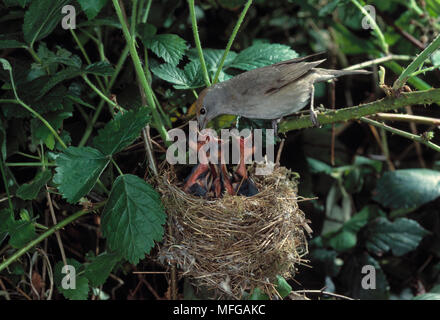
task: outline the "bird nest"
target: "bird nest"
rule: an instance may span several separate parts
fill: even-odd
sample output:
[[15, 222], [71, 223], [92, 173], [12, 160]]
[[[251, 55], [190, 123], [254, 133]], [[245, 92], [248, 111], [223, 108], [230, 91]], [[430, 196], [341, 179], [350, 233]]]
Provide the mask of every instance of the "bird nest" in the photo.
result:
[[297, 270], [296, 266], [305, 262], [303, 258], [308, 252], [306, 237], [304, 231], [311, 233], [304, 214], [298, 207], [297, 183], [290, 170], [278, 166], [270, 175], [260, 176], [251, 175], [260, 193], [250, 197], [224, 194], [221, 198], [210, 200], [185, 193], [180, 187], [175, 174], [168, 169], [156, 182], [168, 215], [168, 231], [159, 249], [158, 260], [164, 264], [175, 263], [182, 271], [182, 275], [188, 277], [195, 286], [213, 290], [218, 298], [230, 298], [241, 299], [245, 293], [250, 293], [257, 287], [273, 299], [279, 297], [274, 285], [277, 275], [292, 277]]

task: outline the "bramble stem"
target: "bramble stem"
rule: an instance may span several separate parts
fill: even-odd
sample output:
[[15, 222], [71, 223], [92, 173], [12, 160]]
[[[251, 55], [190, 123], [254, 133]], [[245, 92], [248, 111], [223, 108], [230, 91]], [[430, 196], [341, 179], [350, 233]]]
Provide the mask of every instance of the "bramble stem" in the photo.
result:
[[196, 20], [194, 4], [194, 0], [188, 0], [189, 7], [193, 33], [194, 37], [194, 39], [198, 53], [203, 73], [204, 80], [207, 87], [211, 85], [203, 53], [201, 46], [198, 30], [197, 22]]
[[248, 0], [240, 15], [238, 20], [233, 30], [226, 47], [218, 67], [213, 80], [213, 84], [217, 83], [218, 79], [219, 76], [231, 47], [240, 27], [249, 8], [252, 3], [252, 0]]

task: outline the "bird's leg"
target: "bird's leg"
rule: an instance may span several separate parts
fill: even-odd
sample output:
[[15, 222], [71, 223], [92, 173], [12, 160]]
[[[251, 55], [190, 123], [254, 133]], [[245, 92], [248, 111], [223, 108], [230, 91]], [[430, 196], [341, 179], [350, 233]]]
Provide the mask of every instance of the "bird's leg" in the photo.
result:
[[274, 137], [277, 137], [278, 131], [277, 132], [278, 124], [281, 120], [283, 118], [278, 118], [280, 119], [273, 119], [272, 122], [272, 127], [274, 130]]
[[317, 114], [315, 110], [314, 109], [314, 94], [315, 88], [314, 90], [314, 86], [312, 83], [311, 88], [310, 106], [310, 117], [312, 122], [315, 127], [320, 127], [320, 125], [317, 118]]

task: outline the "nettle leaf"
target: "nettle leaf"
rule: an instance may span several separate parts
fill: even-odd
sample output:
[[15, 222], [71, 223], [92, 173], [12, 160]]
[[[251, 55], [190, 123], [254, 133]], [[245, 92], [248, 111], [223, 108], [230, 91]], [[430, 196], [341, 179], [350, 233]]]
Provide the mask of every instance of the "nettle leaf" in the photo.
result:
[[154, 25], [146, 23], [141, 23], [136, 26], [136, 30], [141, 40], [146, 47], [154, 36], [156, 35], [157, 29]]
[[392, 222], [383, 217], [379, 217], [375, 222], [368, 230], [368, 237], [366, 245], [368, 250], [378, 255], [385, 253], [390, 250], [396, 256], [401, 256], [415, 249], [423, 238], [430, 233], [418, 224], [416, 221], [405, 218], [400, 218]]
[[87, 300], [89, 291], [89, 287], [88, 280], [85, 276], [83, 272], [85, 267], [79, 262], [74, 259], [68, 258], [67, 261], [67, 265], [72, 266], [75, 272], [74, 277], [67, 280], [67, 284], [73, 284], [72, 281], [74, 281], [74, 288], [70, 288], [64, 289], [62, 285], [63, 278], [68, 277], [73, 275], [68, 272], [63, 274], [62, 269], [64, 266], [64, 262], [60, 261], [55, 265], [54, 270], [54, 277], [55, 283], [59, 292], [66, 298], [70, 300]]
[[101, 10], [106, 4], [108, 0], [77, 0], [80, 5], [82, 9], [86, 14], [88, 19], [91, 20], [95, 18]]
[[122, 150], [133, 142], [138, 136], [143, 127], [150, 121], [150, 111], [146, 108], [139, 108], [138, 110], [125, 112], [124, 114], [120, 114], [114, 119], [109, 122], [103, 129], [99, 130], [98, 134], [93, 141], [94, 146], [106, 155], [112, 155]]
[[68, 67], [64, 69], [51, 76], [42, 89], [40, 95], [36, 98], [37, 100], [41, 98], [49, 91], [54, 87], [60, 83], [66, 80], [74, 78], [80, 75], [81, 74], [81, 70], [77, 68], [73, 67]]
[[110, 159], [100, 152], [100, 151], [90, 147], [69, 147], [65, 152], [60, 154], [56, 160], [57, 167], [53, 182], [58, 184], [58, 188], [64, 198], [66, 198], [69, 203], [76, 203], [93, 188], [97, 180], [108, 164]]
[[[46, 44], [43, 42], [41, 42], [38, 48], [37, 54], [41, 61], [41, 64], [36, 64], [32, 66], [34, 67], [36, 65], [43, 69], [49, 67], [54, 74], [57, 69], [57, 67], [61, 64], [71, 67], [77, 68], [77, 69], [81, 68], [82, 62], [80, 57], [71, 53], [70, 51], [60, 46], [56, 45], [56, 51], [54, 52], [48, 49]], [[44, 69], [44, 73], [46, 73]]]
[[[215, 74], [220, 64], [220, 62], [224, 52], [224, 50], [218, 49], [204, 49], [203, 53], [206, 65], [208, 72], [212, 79]], [[219, 75], [220, 82], [228, 79], [233, 76], [226, 74], [223, 70], [227, 69], [232, 62], [233, 62], [237, 55], [234, 51], [229, 51], [224, 63], [223, 69]], [[198, 61], [200, 66], [198, 51], [195, 49], [190, 49], [187, 54], [189, 58], [193, 61]]]
[[140, 178], [136, 176], [128, 174], [128, 175], [119, 176], [114, 183], [111, 193], [103, 212], [101, 221], [103, 234], [107, 240], [110, 249], [121, 253], [123, 257], [132, 263], [137, 264], [139, 260], [149, 253], [151, 249], [154, 245], [154, 241], [161, 241], [164, 233], [163, 224], [166, 222], [166, 216], [159, 195], [150, 185]]
[[93, 287], [97, 287], [104, 284], [110, 273], [116, 264], [118, 262], [122, 259], [119, 253], [114, 253], [104, 252], [99, 255], [93, 259], [93, 261], [85, 266], [85, 278], [89, 279], [90, 283]]
[[157, 67], [152, 68], [151, 71], [158, 77], [166, 81], [184, 88], [189, 88], [190, 82], [187, 77], [184, 71], [170, 64], [162, 64]]
[[9, 244], [13, 247], [18, 249], [23, 247], [29, 242], [37, 237], [37, 235], [35, 231], [35, 227], [32, 222], [21, 219], [21, 220], [14, 221], [14, 223], [9, 226], [8, 230], [10, 237]]
[[20, 198], [24, 200], [32, 200], [36, 198], [41, 188], [51, 179], [52, 175], [50, 171], [51, 170], [46, 170], [39, 172], [31, 182], [27, 184], [24, 184], [18, 188], [16, 195]]
[[[55, 146], [56, 141], [54, 136], [52, 132], [38, 119], [32, 119], [31, 123], [32, 143], [36, 145], [41, 141], [51, 150], [53, 150]], [[45, 119], [49, 122], [54, 129], [57, 130], [62, 126], [64, 120], [72, 116], [72, 111], [67, 111], [61, 110], [63, 111], [52, 112], [45, 115]]]
[[156, 76], [164, 80], [173, 84], [175, 89], [181, 89], [185, 90], [198, 88], [204, 86], [204, 82], [202, 74], [201, 64], [197, 59], [185, 65], [184, 70], [182, 70], [170, 64], [163, 64], [156, 67], [151, 70]]
[[4, 209], [0, 211], [0, 243], [8, 233], [10, 237], [9, 242], [11, 246], [17, 249], [21, 248], [25, 245], [30, 241], [36, 238], [37, 234], [36, 235], [34, 224], [30, 221], [28, 213], [24, 211], [20, 220], [14, 220], [13, 212], [8, 209]]
[[288, 46], [279, 44], [258, 43], [240, 52], [230, 64], [229, 67], [240, 69], [246, 71], [265, 66], [271, 65], [275, 63], [291, 59], [298, 57], [298, 54]]
[[173, 34], [159, 34], [152, 37], [142, 38], [142, 40], [145, 46], [150, 49], [158, 56], [164, 59], [164, 61], [173, 65], [177, 65], [182, 58], [187, 48], [186, 41], [177, 35]]
[[114, 71], [115, 71], [111, 64], [105, 61], [100, 61], [95, 63], [94, 63], [87, 66], [84, 70], [85, 73], [87, 73], [104, 76], [109, 76], [113, 75]]
[[435, 199], [440, 196], [440, 172], [438, 171], [427, 169], [403, 169], [394, 171], [387, 172], [381, 177], [377, 183], [376, 195], [372, 198], [387, 208], [388, 207], [395, 209], [400, 208], [405, 208], [418, 207]]
[[34, 42], [42, 39], [50, 34], [60, 22], [63, 16], [61, 11], [63, 6], [67, 5], [71, 2], [68, 0], [40, 0], [36, 1], [32, 1], [24, 16], [23, 31], [24, 39], [31, 47]]

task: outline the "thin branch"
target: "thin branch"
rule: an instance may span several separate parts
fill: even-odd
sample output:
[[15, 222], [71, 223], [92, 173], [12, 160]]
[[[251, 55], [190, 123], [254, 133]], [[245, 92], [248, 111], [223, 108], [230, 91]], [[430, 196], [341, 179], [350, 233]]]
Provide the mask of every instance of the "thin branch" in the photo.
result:
[[436, 118], [420, 116], [404, 114], [382, 113], [377, 113], [377, 114], [370, 116], [373, 118], [379, 120], [390, 121], [394, 121], [407, 122], [420, 124], [429, 125], [440, 126], [440, 119]]
[[364, 122], [386, 130], [393, 133], [414, 141], [421, 143], [438, 152], [440, 152], [440, 146], [437, 145], [433, 143], [425, 138], [421, 136], [412, 134], [405, 131], [394, 128], [379, 122], [373, 120], [368, 118], [362, 117], [360, 120]]
[[[338, 122], [342, 122], [350, 120], [359, 119], [365, 116], [371, 115], [382, 112], [398, 109], [408, 105], [425, 104], [429, 104], [440, 101], [440, 89], [432, 89], [422, 91], [401, 93], [398, 97], [387, 97], [370, 103], [342, 109], [326, 111], [317, 115], [319, 123], [323, 125]], [[279, 128], [279, 132], [282, 133], [294, 130], [313, 127], [314, 126], [309, 116], [289, 117], [280, 123]]]

